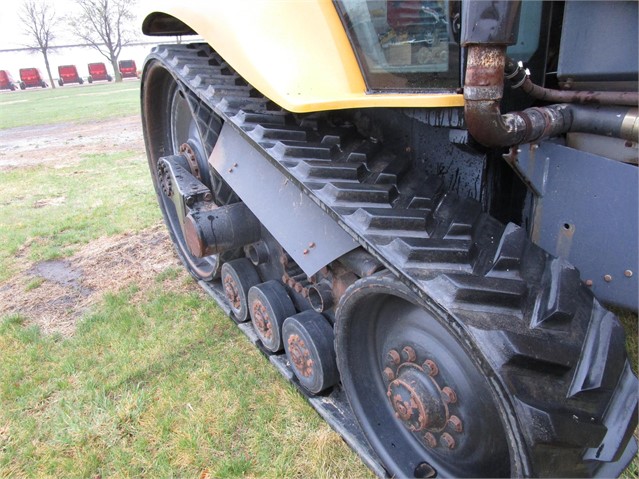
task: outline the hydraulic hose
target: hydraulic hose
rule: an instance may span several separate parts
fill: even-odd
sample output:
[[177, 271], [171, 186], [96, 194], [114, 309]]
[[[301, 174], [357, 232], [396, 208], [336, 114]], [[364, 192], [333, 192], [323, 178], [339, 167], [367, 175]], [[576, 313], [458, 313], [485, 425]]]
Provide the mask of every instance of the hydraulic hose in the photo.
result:
[[469, 132], [478, 142], [488, 147], [507, 147], [535, 141], [569, 132], [582, 132], [622, 138], [631, 141], [637, 141], [637, 108], [625, 106], [580, 105], [567, 103], [528, 109], [501, 115], [500, 104], [503, 93], [504, 72], [506, 61], [506, 45], [473, 44], [468, 46], [468, 58], [464, 91], [465, 105], [465, 117]]
[[545, 88], [535, 84], [531, 81], [524, 69], [512, 59], [507, 58], [505, 65], [505, 77], [510, 80], [512, 88], [519, 88], [527, 94], [536, 99], [551, 103], [571, 103], [594, 104], [638, 106], [639, 102], [639, 93], [635, 92], [595, 91], [563, 91]]

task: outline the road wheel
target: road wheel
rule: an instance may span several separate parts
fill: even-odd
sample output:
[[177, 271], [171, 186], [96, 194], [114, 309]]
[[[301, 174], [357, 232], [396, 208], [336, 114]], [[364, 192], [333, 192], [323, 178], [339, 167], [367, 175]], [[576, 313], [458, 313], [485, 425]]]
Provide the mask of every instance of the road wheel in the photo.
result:
[[461, 334], [453, 331], [444, 316], [422, 304], [408, 288], [391, 276], [379, 275], [361, 280], [349, 288], [341, 301], [335, 328], [337, 359], [343, 385], [355, 414], [367, 437], [392, 476], [403, 477], [507, 477], [511, 475], [510, 465], [509, 438], [499, 397], [487, 377], [487, 372]]

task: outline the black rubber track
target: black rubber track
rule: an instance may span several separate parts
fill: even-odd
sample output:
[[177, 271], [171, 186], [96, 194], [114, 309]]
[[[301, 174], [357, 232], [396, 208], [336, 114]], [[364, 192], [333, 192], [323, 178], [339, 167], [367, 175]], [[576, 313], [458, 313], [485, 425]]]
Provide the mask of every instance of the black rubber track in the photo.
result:
[[514, 472], [519, 476], [618, 476], [637, 450], [631, 435], [637, 423], [637, 378], [632, 374], [625, 352], [623, 331], [616, 317], [598, 304], [574, 267], [531, 244], [523, 230], [512, 224], [504, 226], [481, 211], [479, 203], [445, 191], [438, 178], [430, 178], [421, 189], [404, 188], [404, 172], [375, 153], [380, 146], [361, 137], [350, 124], [327, 125], [322, 114], [298, 117], [280, 109], [245, 82], [229, 65], [206, 45], [172, 45], [157, 47], [146, 61], [160, 61], [198, 98], [203, 124], [212, 112], [235, 126], [251, 144], [267, 152], [272, 162], [424, 301], [440, 310], [471, 336], [479, 355], [486, 360], [506, 398], [516, 422], [521, 459]]

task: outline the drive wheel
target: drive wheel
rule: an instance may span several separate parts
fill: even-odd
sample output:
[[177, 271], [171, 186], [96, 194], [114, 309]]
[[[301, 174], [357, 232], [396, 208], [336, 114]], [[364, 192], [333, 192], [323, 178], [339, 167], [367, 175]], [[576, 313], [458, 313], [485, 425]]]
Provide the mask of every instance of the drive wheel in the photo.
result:
[[161, 63], [154, 61], [147, 64], [142, 82], [142, 116], [147, 155], [157, 197], [172, 240], [180, 258], [192, 275], [198, 280], [208, 281], [219, 277], [222, 261], [234, 257], [234, 252], [226, 253], [222, 259], [219, 254], [200, 258], [194, 256], [188, 248], [175, 206], [165, 192], [158, 177], [158, 159], [164, 156], [175, 155], [183, 155], [190, 166], [191, 173], [212, 190], [214, 203], [221, 205], [234, 201], [232, 192], [226, 184], [220, 185], [221, 180], [218, 175], [210, 171], [208, 157], [214, 146], [222, 126], [222, 120], [214, 114], [209, 114], [205, 125], [206, 131], [201, 131], [198, 119], [192, 110], [190, 92], [181, 85]]
[[509, 442], [498, 397], [475, 355], [448, 324], [445, 317], [421, 304], [409, 289], [390, 275], [378, 275], [360, 280], [347, 290], [338, 310], [335, 330], [337, 359], [343, 385], [354, 412], [369, 441], [392, 476], [405, 477], [506, 477], [511, 476]]

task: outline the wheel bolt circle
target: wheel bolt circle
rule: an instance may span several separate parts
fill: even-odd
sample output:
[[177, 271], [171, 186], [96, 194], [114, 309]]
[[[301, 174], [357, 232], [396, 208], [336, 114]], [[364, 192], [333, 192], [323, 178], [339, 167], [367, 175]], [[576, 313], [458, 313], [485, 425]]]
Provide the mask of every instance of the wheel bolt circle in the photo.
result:
[[444, 448], [445, 447], [451, 449], [455, 448], [456, 444], [454, 439], [450, 434], [446, 432], [442, 434], [440, 438], [440, 442]]

